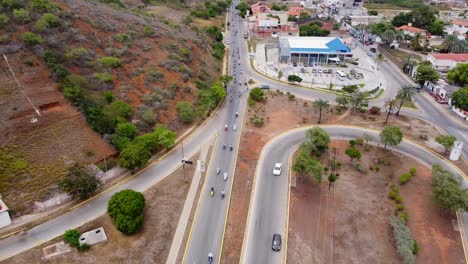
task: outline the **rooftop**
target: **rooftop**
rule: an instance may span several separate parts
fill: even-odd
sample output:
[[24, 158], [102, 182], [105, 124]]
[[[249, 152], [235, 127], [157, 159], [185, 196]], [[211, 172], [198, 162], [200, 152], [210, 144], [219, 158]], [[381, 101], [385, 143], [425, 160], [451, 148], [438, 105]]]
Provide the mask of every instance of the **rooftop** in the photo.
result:
[[450, 53], [446, 54], [442, 53], [430, 53], [431, 56], [438, 60], [447, 60], [460, 61], [464, 62], [467, 61], [468, 63], [468, 53], [458, 54], [454, 54]]
[[404, 25], [395, 29], [402, 30], [403, 30], [415, 33], [421, 33], [426, 32], [426, 30], [410, 26]]
[[287, 37], [287, 42], [292, 52], [317, 53], [350, 53], [351, 51], [349, 47], [342, 42], [342, 40], [336, 37]]
[[468, 21], [458, 20], [454, 20], [453, 19], [452, 24], [459, 25], [466, 27], [468, 27]]

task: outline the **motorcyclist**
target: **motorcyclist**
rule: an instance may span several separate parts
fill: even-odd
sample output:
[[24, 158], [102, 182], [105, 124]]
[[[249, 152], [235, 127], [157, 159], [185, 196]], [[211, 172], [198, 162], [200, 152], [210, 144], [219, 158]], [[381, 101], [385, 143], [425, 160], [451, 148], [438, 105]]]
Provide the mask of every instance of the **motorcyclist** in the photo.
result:
[[234, 150], [233, 149], [232, 143], [230, 146], [230, 151]]
[[221, 193], [221, 198], [224, 199], [225, 195], [225, 193], [223, 189]]
[[211, 264], [213, 261], [213, 254], [210, 252], [208, 255], [208, 262]]
[[225, 127], [225, 131], [229, 130], [228, 129], [228, 125], [226, 123]]
[[223, 149], [226, 149], [226, 144], [223, 144]]
[[237, 118], [239, 114], [238, 113], [237, 111], [235, 114], [236, 119]]
[[241, 95], [241, 91], [238, 92], [239, 98]]
[[236, 129], [236, 125], [234, 123], [233, 128], [234, 132]]
[[218, 175], [220, 171], [220, 168], [217, 168], [216, 171], [217, 176]]
[[214, 194], [214, 187], [211, 187], [210, 194], [212, 197]]

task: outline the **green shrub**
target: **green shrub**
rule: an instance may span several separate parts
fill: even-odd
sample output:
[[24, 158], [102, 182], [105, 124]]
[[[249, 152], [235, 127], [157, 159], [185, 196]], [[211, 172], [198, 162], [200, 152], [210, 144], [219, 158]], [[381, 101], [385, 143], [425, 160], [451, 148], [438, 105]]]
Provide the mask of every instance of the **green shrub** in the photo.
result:
[[144, 111], [141, 117], [142, 117], [143, 121], [150, 125], [151, 125], [155, 124], [157, 119], [157, 115], [156, 114], [152, 108], [148, 108], [148, 109]]
[[411, 169], [410, 167], [409, 173], [412, 175], [410, 176], [415, 176], [417, 171], [416, 168], [412, 167]]
[[2, 6], [9, 10], [15, 9], [20, 7], [19, 1], [17, 0], [3, 0], [2, 2]]
[[394, 200], [395, 200], [398, 195], [398, 192], [392, 191], [391, 191], [389, 195], [390, 198]]
[[9, 18], [6, 14], [2, 13], [0, 15], [0, 28], [3, 28], [7, 23], [8, 25], [9, 19]]
[[414, 240], [413, 253], [415, 255], [417, 255], [419, 250], [419, 248], [418, 244], [416, 240]]
[[76, 229], [70, 229], [72, 230], [67, 230], [64, 234], [64, 238], [65, 242], [69, 244], [72, 247], [79, 247], [80, 245], [79, 240], [81, 233]]
[[409, 181], [409, 180], [412, 176], [412, 175], [408, 173], [404, 173], [406, 174], [401, 175], [399, 179], [400, 184], [404, 184]]
[[143, 31], [144, 36], [149, 37], [153, 37], [155, 33], [154, 29], [152, 27], [148, 26], [144, 26]]
[[150, 67], [147, 72], [146, 75], [147, 75], [147, 79], [151, 82], [164, 79], [164, 75], [163, 73], [156, 70], [155, 68], [151, 67]]
[[30, 3], [31, 7], [36, 10], [42, 12], [49, 12], [49, 13], [57, 10], [59, 8], [54, 4], [52, 3], [47, 0], [32, 0]]
[[185, 123], [189, 123], [193, 122], [195, 115], [192, 104], [188, 102], [182, 101], [181, 101], [176, 104], [176, 110], [181, 121]]
[[391, 187], [391, 191], [398, 193], [399, 193], [399, 187], [397, 186], [392, 184]]
[[125, 234], [133, 234], [137, 232], [142, 226], [143, 222], [143, 213], [145, 206], [145, 199], [142, 193], [127, 189], [114, 194], [108, 202], [107, 211], [110, 217], [113, 218], [118, 230]]
[[258, 87], [251, 89], [249, 96], [249, 99], [251, 99], [256, 102], [266, 101], [264, 100], [266, 99], [265, 96], [264, 91], [260, 88], [256, 88]]
[[23, 41], [25, 44], [30, 45], [34, 45], [39, 44], [44, 42], [44, 40], [42, 37], [31, 32], [26, 32], [21, 35], [22, 42]]
[[251, 97], [250, 99], [249, 97], [248, 102], [249, 107], [255, 107], [256, 103]]
[[353, 147], [356, 145], [356, 140], [352, 139], [353, 140], [349, 140], [349, 145]]
[[412, 264], [416, 262], [416, 258], [413, 252], [415, 251], [415, 241], [408, 226], [406, 226], [405, 221], [398, 217], [392, 216], [389, 221], [391, 226], [392, 226], [395, 243], [398, 253], [402, 259], [404, 264]]
[[61, 25], [61, 23], [60, 19], [56, 16], [52, 14], [48, 13], [45, 13], [37, 22], [36, 20], [35, 29], [41, 32], [46, 30], [49, 28], [57, 27]]
[[91, 246], [89, 244], [83, 243], [84, 244], [80, 244], [80, 246], [78, 248], [79, 251], [84, 251], [88, 250]]
[[409, 216], [408, 212], [403, 212], [400, 214], [400, 218], [401, 218], [406, 222], [408, 220]]
[[403, 211], [404, 210], [404, 206], [401, 204], [397, 204], [396, 209], [398, 211]]
[[380, 167], [379, 166], [375, 166], [374, 168], [376, 172], [379, 172], [380, 171]]
[[113, 81], [113, 76], [111, 74], [103, 72], [104, 73], [95, 73], [93, 76], [98, 79], [105, 83], [112, 83]]
[[151, 157], [151, 153], [147, 150], [146, 150], [144, 146], [140, 144], [129, 144], [120, 154], [120, 158], [119, 162], [120, 166], [124, 168], [133, 170], [134, 169], [142, 166], [147, 163], [147, 162]]
[[362, 146], [364, 142], [365, 141], [361, 138], [357, 138], [355, 141], [356, 145]]
[[122, 66], [120, 65], [122, 64], [120, 59], [115, 57], [102, 57], [97, 60], [103, 67], [108, 68], [114, 68]]
[[115, 39], [120, 42], [128, 42], [132, 39], [131, 38], [128, 34], [124, 33], [122, 33], [117, 35], [116, 35]]
[[52, 66], [51, 64], [51, 69], [54, 75], [57, 79], [59, 81], [63, 81], [66, 77], [70, 75], [70, 73], [69, 71], [64, 65], [60, 64], [53, 64]]
[[30, 12], [24, 9], [15, 9], [13, 12], [13, 13], [15, 20], [16, 20], [22, 24], [25, 24], [31, 22], [31, 18], [29, 13]]
[[79, 59], [84, 56], [87, 56], [89, 53], [87, 49], [82, 47], [78, 47], [80, 48], [73, 48], [67, 49], [67, 51], [65, 53], [65, 58], [68, 60], [74, 60]]
[[112, 103], [115, 99], [113, 93], [110, 91], [104, 91], [103, 94], [104, 97], [108, 103]]
[[255, 117], [252, 120], [252, 124], [253, 122], [254, 126], [258, 127], [262, 127], [264, 124], [264, 119], [259, 117]]

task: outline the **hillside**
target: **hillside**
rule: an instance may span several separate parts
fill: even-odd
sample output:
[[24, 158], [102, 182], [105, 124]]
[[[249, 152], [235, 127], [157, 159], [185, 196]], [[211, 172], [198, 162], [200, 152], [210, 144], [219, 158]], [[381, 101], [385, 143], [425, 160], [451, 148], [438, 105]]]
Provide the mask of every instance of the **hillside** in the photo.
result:
[[[162, 124], [179, 134], [190, 125], [180, 121], [176, 112], [176, 102], [186, 101], [199, 112], [203, 112], [204, 108], [199, 107], [198, 94], [212, 84], [220, 74], [221, 60], [211, 56], [213, 39], [205, 32], [205, 27], [213, 25], [221, 26], [222, 17], [212, 20], [191, 19], [184, 24], [179, 21], [189, 15], [189, 9], [174, 9], [167, 7], [146, 8], [141, 1], [124, 1], [120, 4], [112, 3], [89, 2], [80, 0], [62, 1], [33, 0], [28, 1], [4, 0], [0, 8], [0, 53], [5, 54], [24, 92], [17, 85], [4, 59], [0, 61], [0, 192], [15, 216], [33, 211], [32, 202], [43, 200], [57, 192], [57, 184], [68, 166], [74, 162], [97, 163], [110, 156], [117, 156], [118, 152], [111, 144], [116, 125], [121, 122], [128, 122], [136, 126], [138, 136], [151, 131], [155, 125]], [[151, 14], [151, 8], [178, 11], [176, 20], [164, 16]], [[37, 115], [26, 97], [40, 110], [41, 116]], [[131, 106], [122, 118], [118, 113], [127, 106]], [[38, 122], [32, 123], [32, 118], [37, 118]]]

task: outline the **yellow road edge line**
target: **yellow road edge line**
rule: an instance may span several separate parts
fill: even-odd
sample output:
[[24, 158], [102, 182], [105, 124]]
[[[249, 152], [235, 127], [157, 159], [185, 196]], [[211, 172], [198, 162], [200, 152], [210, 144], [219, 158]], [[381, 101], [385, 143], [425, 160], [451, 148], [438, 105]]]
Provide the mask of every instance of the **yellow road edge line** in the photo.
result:
[[205, 178], [201, 189], [194, 215], [190, 229], [189, 234], [184, 251], [182, 259], [182, 263], [184, 263], [188, 249], [190, 245], [191, 238], [193, 230], [197, 217], [198, 213], [198, 209], [199, 209], [204, 189], [207, 181], [206, 178], [210, 169], [211, 169], [212, 161], [214, 154], [215, 149], [217, 148], [218, 138], [218, 134], [216, 133], [215, 139], [215, 143], [214, 143], [212, 152], [211, 153], [209, 162], [207, 170], [205, 174]]
[[465, 246], [465, 242], [464, 225], [462, 220], [461, 222], [461, 217], [459, 211], [456, 211], [457, 220], [460, 230], [460, 234], [462, 242], [463, 252], [464, 250], [465, 260], [467, 264], [468, 262], [468, 257], [467, 250]]
[[295, 151], [290, 155], [289, 160], [288, 179], [288, 186], [287, 205], [286, 203], [287, 210], [285, 222], [285, 229], [286, 235], [284, 241], [285, 239], [284, 254], [283, 263], [286, 264], [287, 262], [288, 241], [289, 232], [288, 227], [289, 229], [289, 225], [290, 205], [290, 194], [291, 188], [292, 168], [292, 159], [295, 152]]
[[[233, 173], [228, 202], [227, 208], [227, 212], [225, 218], [222, 237], [221, 241], [221, 245], [219, 254], [218, 263], [221, 263], [221, 259], [223, 251], [225, 232], [226, 232], [226, 228], [229, 215], [230, 208], [230, 204], [232, 197], [232, 193], [236, 171], [238, 157], [240, 150], [240, 145], [242, 138], [242, 134], [244, 130], [246, 112], [247, 112], [245, 108], [245, 110], [242, 119], [242, 125], [241, 127], [239, 140], [237, 148], [235, 161], [234, 166], [234, 171]], [[249, 95], [249, 93], [247, 93], [247, 98]], [[247, 101], [246, 102], [246, 106], [248, 106]], [[240, 86], [239, 89], [240, 91]]]

